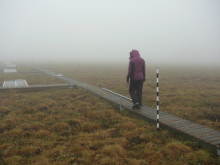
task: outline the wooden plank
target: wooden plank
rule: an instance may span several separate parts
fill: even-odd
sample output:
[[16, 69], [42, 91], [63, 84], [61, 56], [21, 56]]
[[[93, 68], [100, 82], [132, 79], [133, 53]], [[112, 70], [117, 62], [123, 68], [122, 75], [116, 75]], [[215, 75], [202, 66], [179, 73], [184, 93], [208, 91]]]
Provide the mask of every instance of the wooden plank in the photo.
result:
[[157, 116], [157, 114], [155, 113], [151, 113], [153, 112], [149, 113], [144, 112], [146, 113], [144, 113], [140, 111], [137, 110], [138, 113], [148, 116], [148, 115], [152, 115]]
[[156, 113], [148, 113], [144, 112], [144, 113], [138, 110], [135, 111], [146, 116], [155, 116], [156, 118]]
[[168, 126], [175, 128], [173, 129], [181, 130], [179, 131], [183, 132], [182, 129], [183, 128], [187, 128], [191, 126], [191, 123], [187, 123], [183, 125], [170, 125]]
[[160, 119], [166, 119], [175, 117], [176, 116], [168, 115], [160, 115]]
[[175, 117], [171, 116], [159, 116], [160, 121], [164, 121], [162, 122], [169, 121], [171, 118], [171, 120]]
[[[128, 99], [122, 99], [122, 103], [125, 104], [134, 104], [132, 102], [127, 100]], [[142, 108], [144, 108], [143, 106]]]
[[209, 140], [210, 139], [219, 137], [220, 139], [220, 133], [216, 134], [214, 134], [209, 136], [203, 137], [200, 138], [204, 140]]
[[134, 104], [126, 103], [122, 103], [123, 107], [124, 106], [132, 107], [133, 105]]
[[139, 109], [140, 112], [143, 113], [152, 113], [156, 114], [156, 111], [147, 110], [143, 109]]
[[173, 114], [163, 113], [160, 111], [160, 113], [159, 113], [161, 117], [163, 116], [167, 116], [176, 117], [178, 116], [171, 115]]
[[202, 125], [196, 124], [192, 124], [188, 127], [183, 128], [181, 129], [185, 131], [197, 128], [201, 126]]
[[156, 115], [156, 113], [150, 113], [144, 112], [140, 109], [137, 109], [133, 110], [133, 111], [146, 116]]
[[144, 108], [146, 108], [148, 110], [156, 111], [156, 109], [145, 105]]
[[142, 113], [147, 113], [145, 112], [150, 113], [155, 113], [156, 115], [157, 111], [153, 111], [148, 109], [141, 108], [140, 111], [141, 109]]
[[206, 130], [207, 128], [201, 126], [201, 127], [198, 128], [194, 130], [190, 130], [184, 131], [188, 133], [199, 132]]
[[206, 127], [201, 125], [195, 125], [191, 124], [190, 127], [186, 128], [187, 127], [183, 128], [182, 129], [182, 130], [187, 131], [196, 130], [201, 128], [205, 128], [210, 129]]
[[204, 132], [206, 127], [204, 127], [200, 125], [201, 126], [195, 127], [193, 127], [189, 129], [190, 128], [184, 129], [182, 129], [182, 131], [191, 132], [193, 133], [198, 132], [201, 130], [199, 129], [203, 129]]
[[176, 128], [177, 127], [182, 126], [190, 123], [186, 122], [188, 121], [178, 120], [180, 121], [175, 121], [167, 123], [165, 123], [166, 125], [171, 126]]
[[204, 140], [208, 142], [220, 141], [220, 137], [214, 137], [212, 138]]
[[184, 120], [178, 117], [172, 116], [163, 116], [159, 118], [162, 120], [160, 121], [167, 122], [174, 120]]
[[216, 138], [220, 138], [220, 133], [212, 135], [203, 137], [200, 139], [204, 138], [208, 138], [204, 140], [206, 140], [206, 141], [210, 139]]
[[203, 132], [198, 133], [198, 132], [195, 134], [191, 134], [194, 136], [198, 138], [199, 138], [211, 135], [219, 133], [219, 131], [213, 131], [207, 130], [208, 132], [205, 131]]
[[156, 120], [156, 115], [151, 115], [147, 114], [149, 115], [145, 115], [143, 116], [149, 117]]
[[219, 145], [220, 143], [220, 141], [216, 141], [214, 142], [210, 142], [210, 144], [217, 145]]
[[164, 123], [171, 125], [172, 124], [176, 124], [177, 125], [182, 123], [186, 121], [181, 120], [183, 119], [177, 119], [179, 120], [174, 120], [166, 122], [161, 121]]
[[182, 120], [183, 119], [176, 117], [172, 117], [174, 118], [162, 119], [160, 120], [164, 123], [166, 123], [174, 121]]
[[[191, 130], [197, 128], [198, 126], [197, 127], [194, 125], [192, 123], [188, 122], [186, 124], [182, 125], [182, 123], [176, 125], [174, 125], [177, 128], [181, 129], [183, 131], [183, 130]], [[200, 127], [201, 125], [199, 125]], [[187, 125], [186, 124], [187, 124]]]
[[191, 126], [192, 126], [192, 122], [188, 121], [185, 122], [187, 123], [180, 125], [175, 125], [177, 126], [173, 125], [172, 126], [179, 129], [187, 128]]
[[[191, 130], [183, 130], [187, 132], [192, 132], [191, 134], [193, 135], [196, 134], [200, 134], [208, 132], [207, 131], [211, 132], [211, 130], [209, 128], [199, 127], [197, 129]], [[193, 131], [194, 131], [195, 132], [193, 132]]]
[[113, 96], [109, 96], [103, 95], [102, 97], [106, 99], [113, 99], [111, 98], [115, 99], [114, 98]]
[[157, 119], [157, 115], [155, 114], [148, 114], [144, 116], [149, 117], [150, 117], [154, 119]]
[[169, 124], [170, 123], [165, 123], [168, 125], [179, 129], [183, 127], [183, 128], [191, 124], [189, 121], [183, 120], [182, 122]]
[[148, 113], [150, 112], [151, 113], [156, 113], [156, 111], [149, 110], [147, 109], [142, 108], [138, 110], [141, 111], [143, 113], [149, 112]]

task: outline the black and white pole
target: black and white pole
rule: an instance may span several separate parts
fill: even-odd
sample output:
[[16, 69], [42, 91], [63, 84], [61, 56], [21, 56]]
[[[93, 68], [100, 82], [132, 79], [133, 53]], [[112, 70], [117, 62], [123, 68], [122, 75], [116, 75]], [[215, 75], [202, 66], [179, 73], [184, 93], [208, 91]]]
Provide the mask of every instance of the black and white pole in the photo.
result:
[[85, 92], [86, 90], [87, 85], [85, 81], [84, 90]]
[[53, 65], [51, 60], [51, 68], [53, 76], [53, 80], [54, 78]]
[[157, 79], [156, 77], [157, 87], [157, 130], [159, 133], [159, 70], [157, 66], [156, 73], [156, 75]]

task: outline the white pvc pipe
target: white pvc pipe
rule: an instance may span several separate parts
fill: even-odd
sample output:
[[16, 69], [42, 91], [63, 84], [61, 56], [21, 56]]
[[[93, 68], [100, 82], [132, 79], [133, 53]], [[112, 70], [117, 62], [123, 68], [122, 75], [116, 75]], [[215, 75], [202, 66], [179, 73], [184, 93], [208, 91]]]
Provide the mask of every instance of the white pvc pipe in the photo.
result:
[[129, 100], [131, 101], [133, 100], [129, 98], [119, 94], [107, 89], [103, 88], [102, 89], [104, 90], [119, 96], [121, 97]]

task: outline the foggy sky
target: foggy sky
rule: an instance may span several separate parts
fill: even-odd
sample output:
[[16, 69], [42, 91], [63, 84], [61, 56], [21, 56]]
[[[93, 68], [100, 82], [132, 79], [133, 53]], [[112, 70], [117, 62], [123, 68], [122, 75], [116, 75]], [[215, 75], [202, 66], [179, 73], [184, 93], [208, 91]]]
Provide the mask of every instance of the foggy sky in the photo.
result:
[[220, 0], [128, 0], [35, 0], [0, 0], [0, 60], [8, 60], [17, 59], [26, 61], [30, 61], [33, 59], [37, 61], [90, 61], [94, 62], [98, 61], [111, 62], [128, 62], [129, 52], [133, 49], [139, 50], [141, 56], [145, 59], [146, 63], [154, 62], [159, 63], [165, 62], [177, 64], [179, 63], [200, 64], [219, 64], [220, 60]]

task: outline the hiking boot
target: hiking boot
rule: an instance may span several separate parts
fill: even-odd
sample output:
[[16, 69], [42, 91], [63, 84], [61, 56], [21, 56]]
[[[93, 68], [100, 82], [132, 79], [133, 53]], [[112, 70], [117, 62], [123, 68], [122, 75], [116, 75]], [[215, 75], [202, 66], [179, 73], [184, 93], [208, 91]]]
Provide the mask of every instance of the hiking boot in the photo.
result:
[[139, 103], [138, 102], [136, 103], [132, 106], [132, 109], [140, 109]]
[[139, 107], [143, 107], [143, 105], [141, 104], [139, 104]]

